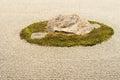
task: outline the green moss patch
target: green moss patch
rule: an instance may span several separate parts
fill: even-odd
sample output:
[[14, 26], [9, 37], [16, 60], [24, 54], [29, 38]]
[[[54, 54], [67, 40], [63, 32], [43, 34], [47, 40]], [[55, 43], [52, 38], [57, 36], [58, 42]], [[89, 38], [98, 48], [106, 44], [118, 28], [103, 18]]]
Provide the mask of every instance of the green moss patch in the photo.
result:
[[62, 32], [48, 33], [44, 38], [38, 39], [31, 39], [31, 34], [37, 32], [47, 32], [47, 30], [45, 26], [47, 26], [48, 21], [44, 21], [42, 22], [34, 23], [23, 29], [20, 34], [21, 39], [25, 39], [27, 42], [40, 45], [43, 46], [51, 46], [64, 47], [79, 46], [77, 45], [87, 46], [91, 46], [95, 45], [104, 41], [107, 41], [114, 33], [113, 29], [110, 27], [102, 23], [101, 23], [94, 21], [88, 21], [92, 24], [97, 24], [101, 25], [101, 27], [97, 29], [95, 29], [91, 32], [89, 34], [83, 35], [78, 35], [74, 34], [70, 35], [72, 34], [68, 35], [67, 33]]

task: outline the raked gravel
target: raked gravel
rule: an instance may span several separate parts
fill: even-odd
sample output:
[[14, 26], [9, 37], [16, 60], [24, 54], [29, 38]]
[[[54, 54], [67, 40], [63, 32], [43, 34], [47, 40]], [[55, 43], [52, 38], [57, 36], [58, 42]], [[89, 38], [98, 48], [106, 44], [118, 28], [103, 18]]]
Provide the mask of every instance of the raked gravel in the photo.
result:
[[[120, 80], [120, 6], [120, 0], [0, 0], [0, 80]], [[67, 48], [67, 47], [62, 48], [60, 47], [44, 47], [30, 44], [25, 41], [20, 39], [19, 34], [21, 30], [22, 29], [32, 23], [50, 19], [51, 18], [57, 15], [62, 14], [73, 14], [75, 13], [82, 16], [90, 20], [95, 20], [106, 23], [106, 24], [110, 25], [114, 29], [115, 33], [113, 37], [108, 41], [98, 45], [91, 47], [83, 47], [79, 46]]]

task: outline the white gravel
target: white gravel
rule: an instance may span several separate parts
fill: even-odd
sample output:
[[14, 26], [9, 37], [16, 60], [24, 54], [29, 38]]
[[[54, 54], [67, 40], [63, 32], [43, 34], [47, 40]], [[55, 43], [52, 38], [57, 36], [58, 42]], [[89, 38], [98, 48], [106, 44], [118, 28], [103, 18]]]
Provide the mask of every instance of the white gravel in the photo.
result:
[[[0, 0], [0, 80], [120, 80], [120, 41], [119, 36], [120, 38], [120, 0]], [[36, 45], [32, 45], [20, 39], [19, 34], [20, 30], [26, 26], [32, 23], [41, 21], [42, 20], [46, 20], [51, 18], [57, 15], [62, 14], [71, 14], [75, 13], [80, 15], [86, 17], [87, 19], [100, 21], [110, 25], [114, 29], [115, 33], [115, 35], [108, 41], [98, 45], [91, 47], [80, 47], [82, 46], [76, 47], [65, 48], [55, 47], [43, 47]]]

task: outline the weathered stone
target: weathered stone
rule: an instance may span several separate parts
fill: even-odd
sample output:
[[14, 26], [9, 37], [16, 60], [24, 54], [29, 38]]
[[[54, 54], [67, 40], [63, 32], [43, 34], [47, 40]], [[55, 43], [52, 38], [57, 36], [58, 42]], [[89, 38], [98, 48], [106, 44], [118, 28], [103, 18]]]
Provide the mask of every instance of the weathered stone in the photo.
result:
[[92, 27], [97, 29], [101, 27], [99, 24], [92, 24]]
[[37, 33], [32, 33], [31, 38], [32, 39], [39, 39], [44, 37], [48, 34], [47, 33], [43, 33], [39, 32]]
[[73, 33], [80, 35], [83, 35], [88, 33], [92, 31], [94, 28], [88, 21], [89, 20], [83, 19], [85, 18], [80, 17], [77, 15], [61, 15], [57, 16], [57, 17], [52, 19], [48, 21], [48, 25], [47, 28], [48, 30], [53, 32], [57, 31], [61, 31]]

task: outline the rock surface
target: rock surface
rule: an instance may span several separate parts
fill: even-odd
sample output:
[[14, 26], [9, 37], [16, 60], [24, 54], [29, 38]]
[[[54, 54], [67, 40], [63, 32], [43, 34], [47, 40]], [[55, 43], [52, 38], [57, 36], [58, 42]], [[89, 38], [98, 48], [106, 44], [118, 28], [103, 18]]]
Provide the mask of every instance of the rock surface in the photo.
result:
[[98, 24], [92, 24], [92, 27], [96, 29], [100, 28], [101, 26]]
[[39, 32], [37, 33], [32, 33], [31, 38], [32, 39], [39, 39], [44, 37], [48, 34], [47, 33], [43, 33]]
[[93, 26], [88, 22], [89, 21], [83, 18], [78, 16], [79, 15], [74, 14], [72, 15], [60, 15], [48, 21], [48, 27], [47, 25], [48, 30], [53, 32], [57, 31], [61, 31], [73, 33], [80, 35], [83, 35], [88, 33], [92, 31], [96, 26], [95, 25]]

